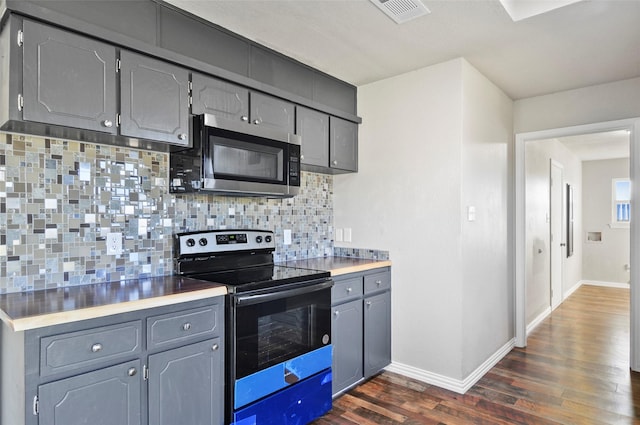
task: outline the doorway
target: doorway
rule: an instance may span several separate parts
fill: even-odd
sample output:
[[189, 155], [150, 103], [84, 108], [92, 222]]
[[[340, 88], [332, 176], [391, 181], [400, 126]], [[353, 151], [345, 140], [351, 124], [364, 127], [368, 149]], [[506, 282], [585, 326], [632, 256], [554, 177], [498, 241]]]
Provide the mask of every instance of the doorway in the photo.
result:
[[[525, 182], [525, 146], [527, 142], [558, 137], [619, 130], [625, 130], [629, 132], [631, 154], [630, 159], [630, 172], [631, 182], [636, 181], [640, 173], [640, 118], [592, 124], [527, 133], [517, 134], [515, 142], [515, 290], [515, 304], [516, 346], [525, 347], [527, 338], [526, 331], [527, 322], [526, 309], [526, 231]], [[631, 347], [630, 366], [632, 370], [640, 371], [640, 324], [637, 324], [640, 313], [640, 291], [636, 290], [633, 283], [637, 281], [639, 276], [637, 267], [640, 263], [640, 229], [636, 223], [640, 222], [640, 207], [631, 210], [631, 254], [630, 258], [631, 270]], [[632, 185], [631, 199], [640, 199], [640, 184]]]
[[563, 234], [563, 219], [565, 216], [563, 207], [565, 203], [564, 190], [563, 167], [561, 163], [551, 159], [550, 162], [550, 294], [551, 292], [550, 301], [551, 311], [555, 310], [563, 300], [563, 262], [564, 248], [566, 244]]

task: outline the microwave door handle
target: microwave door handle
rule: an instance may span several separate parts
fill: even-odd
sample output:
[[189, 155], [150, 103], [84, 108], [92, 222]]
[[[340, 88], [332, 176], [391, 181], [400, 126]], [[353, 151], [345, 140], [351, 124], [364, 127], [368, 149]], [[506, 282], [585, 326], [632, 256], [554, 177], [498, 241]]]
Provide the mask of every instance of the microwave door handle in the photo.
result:
[[240, 296], [236, 297], [235, 302], [236, 305], [241, 306], [250, 305], [267, 302], [275, 300], [318, 291], [333, 287], [333, 280], [329, 280], [320, 283], [307, 286], [298, 287], [281, 291], [278, 291], [261, 294]]

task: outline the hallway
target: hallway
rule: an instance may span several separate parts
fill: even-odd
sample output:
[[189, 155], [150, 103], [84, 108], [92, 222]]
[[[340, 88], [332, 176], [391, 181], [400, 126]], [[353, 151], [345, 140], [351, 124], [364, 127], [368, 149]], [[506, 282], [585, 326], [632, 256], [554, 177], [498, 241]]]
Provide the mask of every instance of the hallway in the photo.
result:
[[640, 423], [640, 375], [629, 370], [629, 289], [623, 289], [583, 285], [574, 293], [530, 334], [527, 349], [514, 349], [464, 395], [445, 390], [396, 374], [385, 372], [336, 399], [333, 410], [313, 424], [405, 424], [409, 425], [428, 424], [528, 424], [629, 424]]

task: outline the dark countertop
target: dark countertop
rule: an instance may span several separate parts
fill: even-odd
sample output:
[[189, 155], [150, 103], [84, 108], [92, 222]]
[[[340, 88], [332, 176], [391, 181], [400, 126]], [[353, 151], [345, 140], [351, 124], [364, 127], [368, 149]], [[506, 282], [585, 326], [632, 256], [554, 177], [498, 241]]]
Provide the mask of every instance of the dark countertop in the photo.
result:
[[321, 257], [299, 260], [294, 260], [281, 263], [279, 264], [291, 267], [329, 271], [332, 276], [340, 275], [357, 272], [361, 272], [379, 268], [391, 266], [391, 261], [387, 260], [376, 260], [347, 257]]
[[224, 285], [177, 276], [153, 277], [152, 278], [66, 287], [35, 291], [12, 293], [0, 295], [0, 319], [15, 331], [20, 331], [133, 311], [225, 295], [227, 291]]

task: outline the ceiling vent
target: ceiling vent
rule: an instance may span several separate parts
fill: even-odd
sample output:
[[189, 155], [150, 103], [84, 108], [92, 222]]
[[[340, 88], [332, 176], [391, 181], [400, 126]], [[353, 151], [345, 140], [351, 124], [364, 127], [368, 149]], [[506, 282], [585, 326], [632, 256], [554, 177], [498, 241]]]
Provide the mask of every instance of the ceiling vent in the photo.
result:
[[420, 0], [369, 0], [374, 4], [388, 16], [397, 23], [400, 24], [404, 23], [415, 18], [429, 14], [430, 12]]

